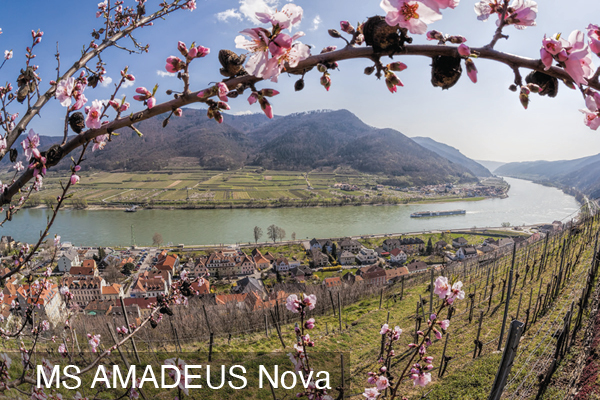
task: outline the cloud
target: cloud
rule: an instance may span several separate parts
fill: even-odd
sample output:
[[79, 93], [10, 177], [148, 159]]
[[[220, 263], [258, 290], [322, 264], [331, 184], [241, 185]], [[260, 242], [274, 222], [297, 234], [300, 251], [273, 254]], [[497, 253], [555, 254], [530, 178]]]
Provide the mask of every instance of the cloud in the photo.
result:
[[259, 113], [248, 110], [246, 111], [240, 111], [232, 113], [232, 115], [240, 116], [244, 115], [248, 115], [261, 114]]
[[319, 27], [322, 21], [322, 20], [318, 14], [312, 21], [313, 25], [311, 29], [312, 31], [316, 31]]
[[231, 18], [232, 19], [236, 19], [241, 21], [243, 19], [242, 14], [235, 9], [232, 8], [216, 14], [216, 18], [220, 21], [224, 22]]
[[170, 73], [165, 71], [159, 70], [156, 71], [156, 72], [158, 76], [163, 77], [174, 77], [177, 75], [174, 73]]
[[109, 86], [113, 81], [111, 77], [106, 76], [100, 84], [101, 86], [105, 88]]
[[255, 15], [258, 12], [274, 12], [273, 8], [278, 5], [278, 0], [240, 0], [240, 5], [239, 12], [244, 15], [247, 19], [255, 23], [260, 23]]
[[121, 86], [121, 88], [126, 88], [130, 87], [134, 85], [134, 81], [125, 80]]

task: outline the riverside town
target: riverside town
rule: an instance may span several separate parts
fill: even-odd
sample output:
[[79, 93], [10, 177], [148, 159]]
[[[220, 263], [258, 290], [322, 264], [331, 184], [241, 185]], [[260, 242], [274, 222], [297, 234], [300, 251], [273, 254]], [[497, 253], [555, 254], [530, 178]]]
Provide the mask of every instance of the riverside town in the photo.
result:
[[324, 2], [281, 0], [97, 0], [47, 0], [31, 6], [25, 2], [4, 2], [0, 21], [0, 400], [287, 400], [594, 400], [600, 396], [600, 65], [600, 1], [572, 0], [566, 3], [523, 0], [331, 0]]

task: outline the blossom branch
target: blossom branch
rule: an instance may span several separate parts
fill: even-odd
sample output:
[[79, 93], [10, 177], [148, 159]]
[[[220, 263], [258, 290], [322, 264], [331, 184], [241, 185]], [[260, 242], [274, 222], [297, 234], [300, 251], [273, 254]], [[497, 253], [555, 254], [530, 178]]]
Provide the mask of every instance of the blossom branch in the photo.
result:
[[497, 29], [492, 40], [489, 44], [485, 46], [486, 48], [493, 49], [497, 42], [502, 38], [508, 39], [508, 35], [501, 34], [503, 29], [506, 24], [506, 16], [508, 8], [509, 0], [504, 0], [503, 10], [502, 11], [501, 16], [499, 20], [499, 24]]
[[[61, 159], [71, 152], [97, 137], [151, 118], [194, 103], [205, 102], [208, 98], [217, 95], [210, 92], [211, 87], [200, 91], [181, 94], [175, 99], [156, 105], [151, 109], [147, 109], [133, 114], [129, 117], [119, 118], [97, 129], [90, 129], [77, 136], [62, 146], [63, 154]], [[406, 45], [402, 53], [385, 52], [375, 53], [372, 47], [348, 47], [334, 51], [311, 56], [299, 62], [296, 68], [286, 68], [287, 73], [301, 75], [319, 64], [361, 58], [369, 59], [389, 55], [407, 55], [433, 57], [437, 55], [455, 57], [459, 56], [457, 48], [450, 46], [426, 45]], [[538, 71], [566, 82], [572, 82], [572, 78], [564, 69], [553, 66], [546, 70], [544, 65], [540, 59], [533, 59], [502, 52], [489, 48], [484, 47], [471, 49], [478, 54], [480, 59], [487, 59], [505, 64], [512, 69], [521, 68]], [[8, 188], [0, 196], [0, 204], [7, 204], [33, 177], [33, 171], [27, 170]], [[225, 80], [224, 83], [231, 89], [241, 85], [249, 86], [263, 80], [251, 75], [247, 75]], [[589, 87], [600, 90], [600, 81], [589, 82]], [[18, 126], [22, 126], [27, 116], [20, 121]], [[204, 92], [206, 96], [198, 97], [199, 92]], [[0, 151], [1, 156], [7, 149]], [[34, 106], [31, 110], [40, 110]], [[18, 127], [10, 134], [13, 135]]]

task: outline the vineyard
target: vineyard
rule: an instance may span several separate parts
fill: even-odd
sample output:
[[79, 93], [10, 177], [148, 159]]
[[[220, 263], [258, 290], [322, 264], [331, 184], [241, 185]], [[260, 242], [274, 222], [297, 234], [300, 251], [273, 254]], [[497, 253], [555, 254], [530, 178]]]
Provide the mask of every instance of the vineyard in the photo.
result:
[[[589, 322], [594, 322], [599, 296], [595, 289], [598, 261], [599, 218], [595, 216], [536, 242], [509, 249], [495, 259], [482, 262], [473, 261], [447, 266], [442, 270], [410, 276], [385, 289], [355, 285], [336, 292], [317, 285], [306, 287], [306, 292], [317, 295], [317, 306], [307, 317], [316, 317], [317, 325], [310, 335], [316, 343], [315, 355], [334, 354], [335, 361], [331, 367], [332, 355], [322, 361], [336, 372], [331, 374], [340, 378], [334, 385], [343, 389], [345, 398], [362, 398], [368, 372], [376, 369], [380, 345], [379, 329], [385, 322], [403, 329], [398, 349], [407, 349], [419, 330], [425, 329], [429, 314], [437, 310], [441, 302], [428, 288], [439, 275], [456, 277], [464, 283], [465, 299], [448, 309], [447, 317], [451, 322], [447, 334], [430, 347], [428, 353], [435, 358], [434, 383], [424, 388], [414, 388], [409, 380], [401, 389], [411, 398], [452, 399], [486, 399], [495, 389], [494, 399], [556, 399], [574, 393], [585, 363], [584, 340], [591, 335]], [[144, 329], [117, 354], [110, 355], [114, 362], [138, 359], [144, 363], [161, 362], [175, 354], [182, 358], [200, 358], [202, 362], [232, 359], [231, 354], [271, 355], [289, 352], [295, 341], [294, 315], [285, 309], [285, 299], [279, 301], [279, 307], [251, 312], [236, 306], [215, 306], [193, 298], [188, 307], [175, 307], [173, 317], [166, 316], [156, 329]], [[105, 348], [112, 345], [116, 327], [126, 324], [123, 318], [112, 316], [80, 316], [73, 321], [74, 341], [67, 345], [83, 360], [87, 351], [85, 333], [101, 334]], [[392, 370], [401, 369], [414, 350], [407, 350], [393, 358]], [[286, 390], [279, 388], [272, 395], [280, 399], [286, 395]], [[241, 394], [231, 393], [232, 399]]]

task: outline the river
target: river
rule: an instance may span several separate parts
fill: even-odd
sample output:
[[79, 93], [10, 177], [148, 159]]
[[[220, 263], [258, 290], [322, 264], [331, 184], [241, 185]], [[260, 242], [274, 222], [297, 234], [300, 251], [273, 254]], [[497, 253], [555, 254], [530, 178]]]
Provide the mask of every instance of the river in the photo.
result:
[[[572, 218], [580, 207], [574, 198], [556, 189], [513, 178], [504, 178], [511, 186], [507, 199], [487, 199], [482, 201], [408, 205], [257, 209], [179, 210], [140, 210], [134, 213], [111, 210], [61, 210], [50, 232], [60, 234], [63, 242], [69, 241], [76, 245], [87, 246], [104, 246], [127, 245], [131, 243], [132, 224], [136, 245], [151, 245], [154, 232], [160, 233], [166, 243], [207, 245], [235, 243], [253, 241], [253, 228], [258, 225], [263, 231], [262, 241], [266, 240], [267, 227], [272, 224], [282, 227], [286, 232], [288, 240], [295, 231], [297, 239], [337, 237], [383, 233], [396, 233], [478, 227], [499, 227], [504, 221], [516, 225], [528, 225]], [[0, 230], [0, 235], [10, 235], [19, 241], [34, 242], [39, 238], [39, 232], [44, 229], [48, 213], [47, 209], [27, 209], [21, 211]], [[409, 216], [415, 211], [464, 209], [468, 212], [464, 215], [415, 219]]]

